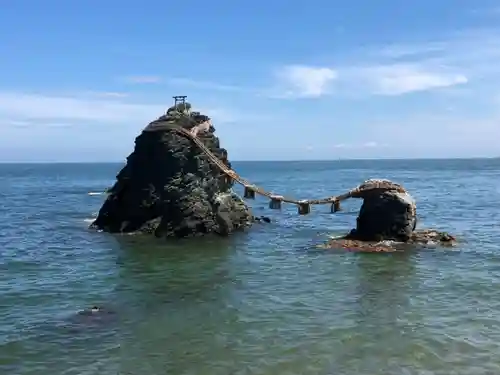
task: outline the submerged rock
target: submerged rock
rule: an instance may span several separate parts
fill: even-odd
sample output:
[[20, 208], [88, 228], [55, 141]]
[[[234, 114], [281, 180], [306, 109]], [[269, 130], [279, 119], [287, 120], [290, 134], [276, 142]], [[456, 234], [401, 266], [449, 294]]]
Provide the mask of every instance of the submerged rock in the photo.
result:
[[135, 140], [135, 149], [127, 158], [127, 163], [117, 175], [117, 180], [113, 187], [107, 191], [108, 196], [91, 227], [113, 233], [145, 232], [153, 234], [158, 237], [187, 237], [215, 233], [224, 236], [250, 225], [254, 221], [249, 208], [239, 196], [232, 191], [233, 182], [223, 173], [195, 143], [184, 134], [180, 134], [176, 129], [183, 128], [196, 135], [203, 143], [222, 163], [230, 168], [226, 150], [220, 147], [219, 139], [214, 135], [215, 129], [211, 123], [210, 118], [197, 112], [192, 112], [190, 103], [183, 103], [168, 109], [165, 115], [149, 124]]
[[324, 248], [343, 249], [356, 252], [390, 252], [401, 251], [417, 247], [433, 247], [437, 246], [444, 247], [451, 247], [456, 245], [457, 241], [455, 237], [447, 233], [429, 229], [427, 230], [420, 230], [413, 232], [409, 239], [407, 241], [403, 242], [387, 240], [379, 241], [364, 241], [352, 239], [347, 236], [337, 238], [333, 238], [325, 244], [319, 245], [318, 248]]
[[264, 216], [261, 216], [257, 217], [253, 217], [254, 221], [258, 222], [262, 222], [269, 223], [271, 222], [271, 219], [268, 217]]
[[455, 237], [448, 233], [429, 229], [426, 230], [421, 230], [415, 231], [407, 242], [411, 244], [439, 245], [447, 247], [456, 245], [457, 241]]
[[93, 306], [93, 307], [82, 310], [78, 312], [76, 316], [81, 317], [100, 317], [114, 315], [116, 314], [116, 312], [112, 310], [106, 308], [95, 306]]

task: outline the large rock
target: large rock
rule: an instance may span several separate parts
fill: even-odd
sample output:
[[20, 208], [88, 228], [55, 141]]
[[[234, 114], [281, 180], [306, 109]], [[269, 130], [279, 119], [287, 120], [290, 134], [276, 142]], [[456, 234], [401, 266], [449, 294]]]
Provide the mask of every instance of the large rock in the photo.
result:
[[226, 165], [230, 167], [226, 150], [220, 147], [219, 140], [214, 134], [215, 130], [208, 117], [196, 112], [191, 112], [189, 103], [170, 108], [165, 115], [149, 124], [135, 140], [135, 150], [128, 156], [126, 165], [117, 175], [117, 180], [100, 210], [96, 219], [91, 226], [101, 230], [114, 233], [143, 232], [151, 233], [159, 237], [186, 237], [214, 233], [225, 235], [249, 225], [252, 221], [250, 210], [240, 197], [231, 191], [233, 182], [224, 175], [209, 159], [196, 144], [184, 134], [179, 134], [175, 129], [179, 127], [191, 130], [204, 144], [213, 153]]
[[385, 240], [408, 241], [415, 229], [417, 221], [415, 201], [403, 187], [388, 180], [374, 180], [367, 180], [355, 190], [351, 196], [354, 197], [362, 198], [363, 202], [357, 220], [356, 229], [352, 230], [349, 236], [351, 239], [355, 239], [363, 241], [378, 241]]

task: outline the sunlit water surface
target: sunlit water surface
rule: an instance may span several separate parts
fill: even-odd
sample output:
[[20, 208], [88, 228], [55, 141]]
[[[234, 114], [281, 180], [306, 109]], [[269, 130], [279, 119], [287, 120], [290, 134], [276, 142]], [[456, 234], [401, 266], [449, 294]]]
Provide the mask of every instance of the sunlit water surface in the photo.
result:
[[[285, 207], [282, 212], [269, 210], [264, 199], [251, 202], [256, 215], [270, 215], [274, 223], [257, 225], [247, 232], [227, 238], [166, 243], [134, 236], [114, 236], [87, 230], [90, 218], [97, 212], [105, 197], [87, 193], [101, 191], [113, 182], [120, 164], [44, 165], [0, 165], [0, 374], [49, 374], [220, 375], [253, 374], [266, 375], [333, 374], [378, 375], [433, 374], [500, 375], [500, 250], [497, 242], [500, 237], [500, 162], [496, 160], [420, 161], [370, 161], [234, 163], [237, 170], [248, 179], [278, 193], [309, 199], [341, 193], [368, 178], [388, 178], [405, 185], [418, 201], [419, 225], [450, 231], [462, 241], [455, 250], [430, 249], [396, 254], [358, 254], [313, 249], [330, 235], [343, 233], [354, 226], [360, 201], [347, 201], [343, 212], [331, 215], [328, 207], [315, 207], [309, 216], [298, 216], [295, 207]], [[107, 311], [93, 316], [78, 315], [79, 311], [95, 305], [103, 306]]]

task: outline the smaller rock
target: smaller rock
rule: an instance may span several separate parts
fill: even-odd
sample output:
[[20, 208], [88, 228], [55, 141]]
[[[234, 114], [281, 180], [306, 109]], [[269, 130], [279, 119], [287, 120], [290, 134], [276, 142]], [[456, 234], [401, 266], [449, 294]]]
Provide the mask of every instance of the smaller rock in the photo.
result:
[[87, 331], [90, 329], [99, 329], [108, 325], [117, 323], [119, 317], [116, 311], [109, 309], [106, 307], [93, 306], [80, 311], [57, 324], [69, 330], [73, 333], [77, 334], [83, 331]]
[[412, 233], [416, 226], [416, 205], [414, 200], [404, 188], [400, 185], [387, 180], [376, 179], [366, 181], [357, 188], [351, 196], [357, 198], [362, 198], [363, 202], [357, 220], [356, 228], [352, 230], [348, 237], [353, 240], [370, 241], [392, 240], [399, 241], [406, 241], [410, 239]]

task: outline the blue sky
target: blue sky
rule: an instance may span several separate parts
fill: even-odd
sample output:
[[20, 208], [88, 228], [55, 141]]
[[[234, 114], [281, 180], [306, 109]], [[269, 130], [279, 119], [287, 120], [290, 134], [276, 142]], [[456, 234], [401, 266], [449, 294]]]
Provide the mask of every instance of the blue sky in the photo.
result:
[[0, 161], [121, 161], [133, 150], [135, 136], [170, 105], [172, 95], [187, 95], [194, 107], [211, 116], [223, 146], [228, 148], [232, 160], [263, 160], [361, 158], [471, 157], [500, 155], [497, 139], [500, 133], [500, 4], [497, 0], [424, 0], [411, 2], [404, 0], [297, 1], [289, 0], [239, 2], [226, 0], [169, 2], [165, 1], [102, 1], [8, 0], [3, 2], [0, 17]]

